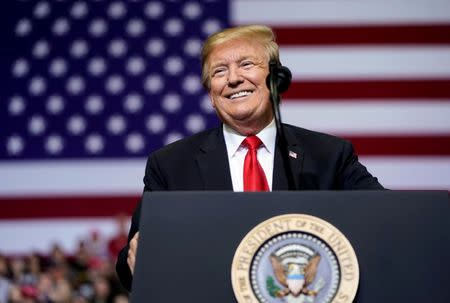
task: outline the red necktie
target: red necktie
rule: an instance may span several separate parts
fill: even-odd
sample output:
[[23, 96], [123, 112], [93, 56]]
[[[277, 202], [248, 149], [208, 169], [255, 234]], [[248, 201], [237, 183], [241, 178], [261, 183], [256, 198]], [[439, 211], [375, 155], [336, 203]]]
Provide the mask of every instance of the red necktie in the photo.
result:
[[245, 158], [244, 163], [244, 191], [269, 191], [268, 183], [264, 172], [257, 158], [257, 150], [262, 143], [260, 139], [256, 136], [249, 136], [241, 143], [248, 148], [248, 151]]

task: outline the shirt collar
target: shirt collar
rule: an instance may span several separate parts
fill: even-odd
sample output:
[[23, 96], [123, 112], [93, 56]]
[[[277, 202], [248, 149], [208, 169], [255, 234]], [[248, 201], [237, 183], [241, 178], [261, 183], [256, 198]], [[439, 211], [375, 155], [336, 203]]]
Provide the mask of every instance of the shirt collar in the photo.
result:
[[[240, 147], [242, 142], [246, 137], [238, 133], [233, 129], [227, 125], [223, 123], [223, 132], [226, 144], [228, 154], [231, 157], [233, 157]], [[274, 119], [266, 127], [256, 134], [263, 143], [263, 145], [269, 153], [274, 154], [276, 137], [276, 129]]]

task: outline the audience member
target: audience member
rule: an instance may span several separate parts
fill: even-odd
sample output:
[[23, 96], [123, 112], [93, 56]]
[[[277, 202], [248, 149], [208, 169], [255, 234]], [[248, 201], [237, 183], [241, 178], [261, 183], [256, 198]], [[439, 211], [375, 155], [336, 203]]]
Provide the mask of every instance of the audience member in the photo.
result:
[[121, 233], [127, 229], [126, 221], [127, 217], [123, 215], [117, 216], [118, 232], [110, 241], [106, 241], [99, 232], [93, 232], [88, 235], [87, 240], [79, 242], [77, 249], [73, 255], [69, 255], [64, 252], [60, 245], [56, 244], [52, 246], [48, 255], [42, 256], [37, 254], [6, 256], [0, 254], [0, 303], [128, 303], [128, 295], [121, 285], [115, 273], [115, 254], [109, 255], [110, 243], [118, 243], [119, 247], [124, 244], [120, 241]]
[[108, 243], [108, 249], [109, 255], [112, 260], [116, 259], [118, 254], [123, 247], [127, 244], [128, 240], [128, 228], [129, 217], [124, 214], [119, 214], [116, 219], [117, 227], [117, 231], [116, 235], [111, 238]]

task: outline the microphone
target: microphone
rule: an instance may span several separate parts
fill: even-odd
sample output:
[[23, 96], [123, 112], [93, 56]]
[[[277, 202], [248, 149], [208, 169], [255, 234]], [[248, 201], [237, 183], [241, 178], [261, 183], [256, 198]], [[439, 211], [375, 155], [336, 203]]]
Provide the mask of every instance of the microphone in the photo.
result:
[[275, 60], [271, 60], [269, 63], [269, 74], [266, 79], [266, 84], [268, 87], [270, 91], [271, 87], [271, 78], [273, 78], [275, 84], [277, 89], [278, 93], [282, 93], [286, 91], [289, 87], [291, 83], [292, 77], [291, 71], [286, 67], [278, 64]]
[[269, 61], [269, 74], [266, 79], [266, 85], [268, 86], [270, 93], [270, 98], [272, 102], [272, 106], [277, 132], [277, 142], [281, 155], [284, 169], [286, 174], [289, 190], [295, 190], [296, 186], [290, 163], [286, 138], [282, 124], [279, 107], [280, 99], [280, 94], [288, 89], [291, 83], [292, 75], [289, 69], [279, 64], [274, 60]]

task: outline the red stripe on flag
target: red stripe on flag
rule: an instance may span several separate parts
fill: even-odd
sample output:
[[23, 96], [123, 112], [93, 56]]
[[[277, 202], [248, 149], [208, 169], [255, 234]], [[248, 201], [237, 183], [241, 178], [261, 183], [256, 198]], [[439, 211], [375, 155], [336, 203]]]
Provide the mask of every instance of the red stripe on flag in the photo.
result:
[[375, 136], [371, 137], [363, 136], [346, 136], [345, 138], [352, 142], [358, 155], [375, 155], [379, 156], [383, 155], [390, 156], [395, 156], [399, 155], [406, 156], [446, 156], [450, 155], [450, 136], [399, 136]]
[[450, 25], [446, 24], [440, 25], [419, 25], [379, 26], [319, 26], [315, 27], [311, 26], [279, 27], [274, 28], [277, 38], [277, 42], [281, 45], [328, 45], [375, 44], [450, 44]]
[[345, 99], [370, 98], [379, 99], [385, 98], [400, 99], [406, 99], [405, 101], [410, 102], [410, 99], [425, 98], [447, 99], [450, 98], [450, 80], [431, 80], [371, 80], [325, 81], [298, 80], [293, 82], [290, 88], [281, 96], [288, 101], [291, 99], [330, 99], [326, 101]]
[[113, 196], [89, 197], [83, 196], [81, 197], [54, 197], [32, 198], [0, 198], [1, 211], [0, 212], [0, 219], [27, 219], [50, 218], [76, 218], [99, 217], [108, 217], [115, 216], [120, 213], [131, 214], [140, 198], [137, 196]]

